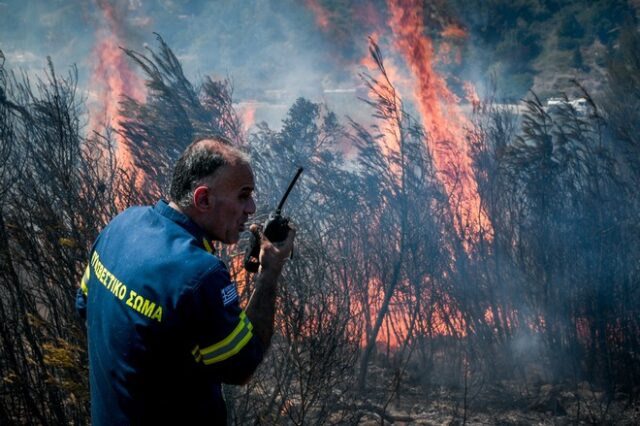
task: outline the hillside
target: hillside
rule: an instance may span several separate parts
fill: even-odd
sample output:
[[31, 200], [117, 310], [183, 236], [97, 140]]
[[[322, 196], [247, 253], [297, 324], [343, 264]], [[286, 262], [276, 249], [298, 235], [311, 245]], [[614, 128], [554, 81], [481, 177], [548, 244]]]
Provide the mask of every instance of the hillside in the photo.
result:
[[640, 2], [623, 0], [572, 0], [568, 1], [548, 0], [516, 0], [466, 1], [456, 0], [451, 14], [460, 21], [470, 34], [470, 41], [464, 62], [459, 70], [464, 76], [496, 81], [499, 95], [508, 98], [519, 98], [525, 95], [530, 88], [543, 97], [553, 96], [563, 91], [569, 92], [573, 91], [572, 79], [576, 78], [583, 83], [588, 90], [597, 91], [601, 87], [607, 52], [614, 47], [620, 28], [626, 24], [637, 25]]

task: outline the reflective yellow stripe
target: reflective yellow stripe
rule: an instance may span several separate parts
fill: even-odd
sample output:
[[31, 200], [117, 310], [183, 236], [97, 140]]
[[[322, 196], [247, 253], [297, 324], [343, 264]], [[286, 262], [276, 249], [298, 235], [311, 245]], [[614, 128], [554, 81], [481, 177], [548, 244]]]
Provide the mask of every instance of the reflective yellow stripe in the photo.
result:
[[201, 358], [200, 349], [198, 345], [196, 345], [192, 351], [193, 352], [191, 352], [194, 357], [196, 362], [200, 362]]
[[215, 344], [203, 349], [200, 351], [203, 356], [207, 354], [215, 351], [227, 345], [234, 340], [235, 337], [244, 329], [245, 325], [245, 321], [246, 315], [244, 311], [240, 315], [240, 322], [232, 332], [232, 333], [223, 340]]
[[249, 331], [245, 337], [234, 347], [229, 351], [216, 357], [209, 359], [205, 359], [203, 362], [207, 365], [222, 361], [238, 353], [248, 342], [252, 338], [252, 333]]
[[240, 315], [240, 322], [232, 332], [223, 340], [202, 350], [197, 345], [192, 352], [198, 363], [201, 359], [205, 365], [208, 365], [225, 360], [238, 353], [250, 340], [253, 335], [252, 332], [253, 326], [243, 311]]
[[82, 277], [80, 287], [84, 295], [87, 296], [88, 294], [88, 288], [87, 284], [90, 278], [90, 268], [88, 264]]
[[213, 251], [213, 250], [209, 242], [206, 238], [203, 238], [203, 244], [207, 252], [212, 253]]

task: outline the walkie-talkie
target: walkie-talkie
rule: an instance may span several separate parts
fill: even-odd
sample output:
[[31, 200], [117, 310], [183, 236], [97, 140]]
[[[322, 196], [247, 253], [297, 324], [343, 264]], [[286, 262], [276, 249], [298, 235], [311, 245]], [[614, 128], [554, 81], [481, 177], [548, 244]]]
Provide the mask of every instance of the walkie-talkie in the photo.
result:
[[[281, 216], [281, 211], [288, 196], [298, 179], [304, 168], [300, 167], [293, 179], [290, 183], [283, 197], [277, 207], [275, 211], [271, 212], [268, 218], [265, 222], [262, 229], [262, 234], [271, 242], [282, 242], [287, 238], [289, 230], [289, 218]], [[261, 238], [260, 230], [256, 229], [250, 232], [249, 246], [245, 253], [244, 262], [244, 266], [246, 270], [253, 273], [257, 272], [260, 264], [259, 261]]]

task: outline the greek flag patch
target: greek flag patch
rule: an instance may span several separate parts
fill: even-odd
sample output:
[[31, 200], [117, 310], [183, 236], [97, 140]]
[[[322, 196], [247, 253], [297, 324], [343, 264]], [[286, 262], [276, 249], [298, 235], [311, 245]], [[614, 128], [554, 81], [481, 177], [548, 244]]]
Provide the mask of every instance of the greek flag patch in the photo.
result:
[[237, 283], [233, 282], [232, 283], [221, 290], [221, 294], [222, 298], [223, 306], [226, 306], [236, 300], [237, 300], [238, 296], [236, 284]]

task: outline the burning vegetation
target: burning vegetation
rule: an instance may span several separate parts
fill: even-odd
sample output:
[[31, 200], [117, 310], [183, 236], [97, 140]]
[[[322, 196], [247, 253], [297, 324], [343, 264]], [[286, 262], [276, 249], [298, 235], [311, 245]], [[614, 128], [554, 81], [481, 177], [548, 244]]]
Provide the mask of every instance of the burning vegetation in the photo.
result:
[[[119, 123], [122, 119], [119, 107], [119, 99], [124, 96], [140, 101], [144, 99], [144, 85], [142, 79], [132, 70], [124, 52], [121, 48], [123, 44], [122, 30], [116, 9], [107, 0], [97, 1], [104, 22], [97, 32], [97, 40], [93, 54], [96, 58], [90, 85], [93, 89], [90, 100], [91, 116], [90, 129], [98, 129], [106, 127], [116, 130], [115, 139], [117, 146], [116, 154], [120, 162], [127, 168], [132, 168], [134, 161], [126, 140], [116, 131], [120, 130]], [[138, 187], [142, 185], [143, 176], [139, 176], [137, 180]]]
[[[151, 202], [164, 194], [177, 154], [196, 136], [222, 134], [249, 151], [259, 190], [256, 223], [264, 220], [299, 165], [306, 173], [288, 200], [286, 210], [297, 224], [296, 256], [283, 277], [276, 336], [266, 360], [248, 386], [225, 388], [232, 424], [346, 424], [400, 422], [423, 424], [638, 423], [640, 367], [639, 220], [640, 142], [638, 135], [640, 86], [639, 35], [634, 27], [625, 28], [609, 58], [606, 88], [594, 98], [576, 81], [588, 107], [580, 112], [566, 98], [551, 110], [532, 92], [521, 106], [505, 106], [479, 97], [471, 83], [462, 83], [474, 110], [466, 115], [444, 78], [435, 70], [433, 42], [423, 33], [423, 3], [409, 0], [388, 0], [388, 26], [393, 36], [392, 47], [406, 62], [412, 75], [411, 92], [404, 97], [397, 88], [397, 77], [373, 38], [369, 45], [369, 69], [361, 75], [368, 94], [361, 107], [370, 110], [371, 122], [342, 121], [324, 105], [300, 97], [290, 108], [278, 130], [260, 122], [250, 131], [234, 108], [231, 82], [207, 78], [195, 85], [188, 80], [177, 57], [159, 36], [157, 47], [145, 53], [119, 48], [115, 26], [102, 39], [96, 73], [107, 72], [108, 91], [124, 95], [116, 108], [112, 96], [99, 111], [108, 118], [106, 129], [83, 133], [84, 104], [78, 99], [76, 70], [60, 76], [51, 64], [36, 84], [11, 72], [0, 55], [0, 424], [87, 424], [89, 411], [85, 332], [72, 307], [90, 244], [104, 224], [124, 206]], [[238, 283], [244, 302], [255, 283], [240, 267], [246, 240], [234, 247], [217, 247]], [[318, 1], [306, 2], [326, 31], [332, 18]], [[464, 39], [465, 29], [449, 22], [443, 30], [447, 38]], [[144, 73], [146, 91], [134, 76], [130, 63]], [[344, 146], [354, 146], [355, 153], [346, 159]], [[111, 15], [106, 2], [102, 7], [107, 24]], [[253, 122], [252, 104], [242, 112]], [[417, 104], [415, 116], [407, 104]]]

